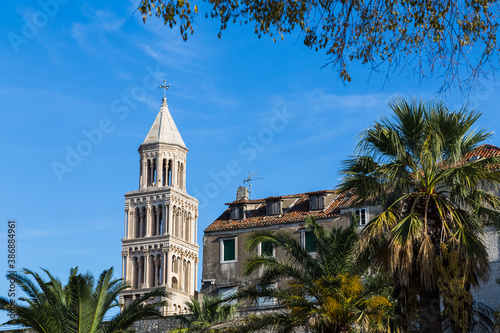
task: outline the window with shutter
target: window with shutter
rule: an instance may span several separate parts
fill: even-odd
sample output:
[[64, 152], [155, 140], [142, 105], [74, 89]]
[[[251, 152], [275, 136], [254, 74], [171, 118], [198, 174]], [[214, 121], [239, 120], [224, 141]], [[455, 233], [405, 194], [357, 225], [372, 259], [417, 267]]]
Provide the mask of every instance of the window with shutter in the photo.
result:
[[231, 219], [233, 220], [244, 219], [244, 207], [242, 206], [233, 206], [230, 211]]
[[355, 215], [358, 221], [359, 221], [359, 225], [362, 226], [366, 225], [366, 219], [367, 221], [366, 213], [366, 209], [364, 208], [360, 209], [356, 209], [355, 211]]
[[263, 241], [265, 242], [261, 242], [260, 247], [260, 254], [264, 256], [274, 256], [274, 250], [273, 243], [268, 241]]
[[318, 208], [318, 197], [312, 196], [314, 197], [310, 197], [309, 202], [310, 200], [310, 210], [317, 210]]
[[320, 210], [324, 209], [324, 196], [322, 196], [318, 198], [318, 209], [322, 209]]
[[317, 244], [316, 243], [316, 239], [312, 231], [304, 231], [304, 247], [306, 251], [311, 252], [315, 252]]
[[235, 241], [237, 241], [234, 238], [230, 239], [225, 239], [221, 241], [221, 245], [222, 247], [221, 251], [222, 259], [221, 261], [224, 262], [235, 261], [236, 259], [236, 246]]
[[279, 201], [275, 202], [268, 202], [266, 212], [267, 210], [267, 215], [269, 216], [281, 214], [281, 202]]
[[238, 219], [238, 212], [237, 207], [231, 207], [231, 212], [230, 210], [231, 215], [231, 219], [235, 220]]

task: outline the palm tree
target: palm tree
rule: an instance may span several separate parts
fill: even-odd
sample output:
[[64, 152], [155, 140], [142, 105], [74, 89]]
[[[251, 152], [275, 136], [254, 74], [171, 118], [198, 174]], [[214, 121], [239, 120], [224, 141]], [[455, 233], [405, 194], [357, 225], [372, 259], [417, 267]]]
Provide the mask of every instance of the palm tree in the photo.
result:
[[103, 271], [96, 283], [91, 273], [80, 274], [77, 267], [71, 269], [67, 285], [63, 285], [60, 280], [43, 268], [49, 279], [46, 281], [37, 273], [27, 269], [23, 270], [22, 274], [15, 273], [7, 274], [7, 278], [14, 281], [26, 295], [17, 302], [11, 306], [8, 298], [0, 297], [0, 309], [6, 311], [13, 311], [17, 317], [4, 324], [22, 325], [40, 333], [71, 333], [75, 332], [102, 333], [115, 333], [124, 331], [136, 321], [148, 317], [161, 315], [157, 307], [165, 304], [164, 300], [153, 304], [144, 303], [152, 297], [166, 297], [167, 295], [163, 289], [157, 289], [136, 299], [126, 307], [122, 307], [121, 312], [107, 321], [103, 322], [104, 317], [108, 310], [118, 305], [117, 300], [119, 293], [128, 287], [121, 279], [112, 279], [113, 268]]
[[176, 315], [175, 317], [180, 320], [183, 326], [172, 330], [169, 332], [176, 333], [191, 333], [198, 332], [213, 333], [222, 332], [224, 329], [214, 328], [215, 325], [220, 326], [224, 323], [232, 319], [236, 313], [238, 304], [229, 302], [225, 302], [220, 298], [222, 297], [204, 296], [201, 303], [198, 299], [194, 298], [185, 303], [190, 313], [186, 315]]
[[[264, 268], [260, 286], [253, 286], [239, 293], [238, 297], [255, 301], [263, 298], [274, 299], [283, 307], [283, 311], [270, 312], [260, 315], [249, 316], [247, 324], [241, 331], [250, 331], [265, 328], [271, 328], [278, 332], [291, 332], [296, 328], [306, 326], [308, 330], [315, 332], [331, 333], [350, 332], [355, 327], [373, 331], [385, 331], [383, 325], [386, 319], [385, 312], [392, 305], [387, 298], [382, 295], [388, 286], [378, 278], [373, 278], [368, 282], [357, 274], [357, 264], [353, 259], [352, 253], [358, 238], [354, 224], [346, 228], [333, 227], [329, 229], [317, 224], [314, 217], [307, 217], [305, 227], [311, 230], [315, 238], [316, 249], [314, 253], [308, 252], [290, 233], [283, 231], [257, 231], [250, 236], [247, 245], [247, 250], [252, 251], [262, 242], [271, 242], [274, 247], [282, 249], [287, 255], [283, 258], [261, 255], [254, 256], [247, 261], [244, 268], [246, 274], [250, 274], [256, 270]], [[273, 287], [273, 282], [284, 281], [285, 287]]]
[[440, 258], [442, 245], [452, 251], [458, 251], [467, 268], [464, 276], [469, 286], [478, 284], [480, 280], [485, 278], [489, 269], [487, 253], [481, 239], [486, 218], [498, 223], [499, 198], [484, 189], [488, 186], [497, 187], [500, 183], [500, 174], [494, 171], [500, 163], [499, 157], [465, 159], [477, 146], [492, 135], [484, 130], [472, 130], [481, 113], [464, 108], [458, 111], [451, 111], [442, 103], [408, 102], [398, 96], [389, 105], [395, 115], [393, 121], [383, 117], [360, 135], [357, 156], [345, 162], [340, 191], [358, 197], [361, 202], [377, 199], [384, 208], [383, 212], [371, 220], [362, 233], [360, 245], [360, 254], [367, 256], [385, 271], [394, 276], [401, 301], [398, 307], [410, 322], [411, 301], [418, 302], [420, 332], [441, 332], [440, 295], [437, 284], [437, 262]]

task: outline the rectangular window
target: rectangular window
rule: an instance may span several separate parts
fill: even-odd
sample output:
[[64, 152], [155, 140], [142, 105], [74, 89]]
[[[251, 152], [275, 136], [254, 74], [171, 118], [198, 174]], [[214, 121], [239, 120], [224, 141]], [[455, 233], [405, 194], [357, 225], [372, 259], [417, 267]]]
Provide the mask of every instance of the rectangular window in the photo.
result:
[[274, 202], [267, 202], [266, 207], [266, 213], [268, 216], [277, 215], [281, 214], [281, 201], [278, 201]]
[[364, 208], [360, 209], [356, 209], [355, 212], [356, 219], [358, 220], [360, 225], [362, 226], [366, 225], [366, 209]]
[[310, 203], [310, 210], [317, 210], [318, 208], [318, 197], [310, 197], [309, 201]]
[[316, 243], [316, 239], [312, 231], [305, 231], [304, 234], [304, 247], [306, 251], [311, 252], [315, 252], [317, 244]]
[[274, 247], [272, 242], [268, 241], [263, 241], [265, 242], [261, 242], [260, 247], [260, 254], [263, 256], [269, 256], [273, 257], [274, 255]]
[[222, 249], [221, 253], [222, 255], [222, 261], [224, 262], [231, 261], [235, 261], [236, 259], [236, 248], [235, 244], [236, 240], [234, 238], [230, 239], [225, 239], [221, 241]]
[[232, 206], [230, 212], [232, 221], [233, 220], [245, 219], [244, 218], [244, 207], [242, 206]]
[[[236, 294], [237, 292], [237, 287], [227, 287], [225, 288], [220, 288], [219, 291], [219, 295], [221, 298], [223, 300]], [[236, 300], [232, 300], [228, 303], [232, 304], [236, 304], [237, 301]]]
[[311, 211], [316, 210], [320, 210], [324, 209], [324, 196], [313, 196], [309, 198], [310, 209]]
[[[277, 304], [277, 302], [276, 298], [272, 297], [258, 297], [257, 300], [257, 306], [260, 307], [268, 307], [273, 306]], [[276, 289], [276, 285], [272, 285], [267, 288]], [[258, 284], [256, 288], [261, 289], [261, 288]]]

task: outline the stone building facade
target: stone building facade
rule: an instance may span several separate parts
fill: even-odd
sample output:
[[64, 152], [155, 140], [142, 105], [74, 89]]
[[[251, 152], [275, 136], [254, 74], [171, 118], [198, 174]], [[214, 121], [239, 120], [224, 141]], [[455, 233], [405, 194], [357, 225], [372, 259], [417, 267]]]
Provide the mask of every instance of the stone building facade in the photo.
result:
[[162, 311], [164, 315], [186, 312], [184, 303], [196, 294], [198, 275], [197, 269], [199, 248], [197, 240], [198, 201], [186, 192], [186, 155], [188, 151], [168, 109], [166, 98], [163, 98], [160, 110], [146, 138], [139, 148], [140, 160], [139, 189], [125, 194], [125, 234], [122, 240], [122, 277], [131, 287], [120, 295], [120, 303], [128, 305], [138, 296], [161, 286], [165, 287], [172, 295], [167, 305]]
[[[287, 230], [307, 248], [307, 231], [305, 227], [305, 219], [307, 215], [315, 216], [318, 222], [327, 226], [347, 226], [350, 222], [350, 218], [353, 213], [360, 218], [360, 229], [372, 218], [381, 212], [382, 208], [376, 205], [356, 206], [351, 198], [338, 194], [333, 190], [248, 200], [246, 188], [241, 187], [238, 192], [236, 201], [225, 204], [229, 207], [205, 230], [203, 241], [203, 267], [201, 292], [205, 294], [218, 295], [229, 295], [247, 286], [258, 284], [262, 271], [258, 271], [249, 276], [243, 274], [244, 263], [249, 257], [267, 250], [261, 244], [254, 253], [246, 253], [245, 248], [245, 241], [251, 233], [257, 230]], [[493, 311], [500, 308], [500, 285], [496, 282], [500, 277], [500, 234], [494, 226], [487, 223], [484, 238], [489, 257], [491, 272], [488, 280], [479, 287], [473, 290], [475, 309], [473, 316], [476, 320], [474, 332], [491, 332]], [[482, 145], [464, 157], [464, 162], [476, 160], [485, 157], [500, 156], [500, 148], [490, 145]], [[272, 301], [264, 300], [260, 303], [247, 305], [247, 310], [253, 310], [277, 307]], [[491, 187], [485, 190], [500, 196], [500, 189]], [[272, 254], [278, 257], [282, 254], [273, 250]]]
[[[380, 208], [376, 206], [355, 206], [351, 197], [337, 194], [334, 190], [329, 190], [248, 200], [246, 187], [239, 187], [237, 196], [237, 200], [226, 204], [228, 208], [205, 231], [203, 242], [204, 253], [202, 265], [203, 267], [201, 292], [205, 295], [220, 295], [224, 297], [232, 294], [245, 287], [258, 284], [263, 271], [257, 271], [248, 276], [243, 275], [244, 262], [251, 256], [265, 252], [278, 257], [284, 256], [279, 249], [273, 249], [264, 244], [260, 244], [254, 253], [245, 252], [245, 243], [251, 233], [257, 230], [285, 230], [291, 233], [307, 250], [310, 246], [311, 239], [309, 231], [305, 227], [305, 220], [308, 215], [314, 216], [318, 223], [327, 227], [338, 226], [348, 226], [351, 222], [351, 217], [354, 212], [359, 218], [360, 224], [359, 228], [363, 227], [368, 220], [380, 212]], [[277, 306], [273, 300], [262, 299], [255, 304], [245, 304], [246, 310], [271, 309]]]

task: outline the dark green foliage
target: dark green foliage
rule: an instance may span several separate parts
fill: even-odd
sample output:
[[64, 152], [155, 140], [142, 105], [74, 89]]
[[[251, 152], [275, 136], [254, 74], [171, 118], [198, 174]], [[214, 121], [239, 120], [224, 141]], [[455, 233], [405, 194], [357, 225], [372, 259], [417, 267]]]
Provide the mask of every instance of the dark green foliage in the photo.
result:
[[442, 244], [459, 253], [459, 265], [465, 264], [467, 268], [466, 284], [475, 285], [487, 277], [489, 269], [487, 252], [481, 238], [487, 220], [499, 224], [500, 199], [496, 195], [486, 191], [485, 186], [497, 188], [500, 184], [500, 173], [495, 171], [500, 162], [500, 157], [489, 157], [465, 161], [465, 156], [492, 135], [487, 131], [474, 129], [474, 125], [481, 113], [464, 108], [457, 111], [450, 111], [443, 103], [408, 101], [397, 98], [388, 104], [394, 113], [394, 119], [382, 118], [361, 134], [358, 146], [358, 155], [345, 162], [341, 190], [347, 194], [358, 196], [361, 202], [375, 198], [383, 205], [384, 211], [373, 218], [363, 230], [360, 245], [360, 255], [370, 260], [383, 270], [391, 274], [396, 282], [396, 296], [399, 300], [398, 312], [410, 328], [418, 295], [421, 332], [441, 332], [441, 320], [439, 308], [440, 297], [438, 287], [439, 274], [437, 265]]
[[[323, 50], [330, 58], [328, 63], [334, 66], [343, 81], [352, 81], [348, 69], [349, 63], [359, 63], [367, 65], [377, 71], [400, 71], [405, 68], [411, 75], [418, 73], [421, 79], [427, 76], [442, 76], [444, 88], [457, 82], [468, 87], [482, 74], [494, 69], [494, 64], [498, 63], [499, 47], [497, 39], [499, 0], [474, 1], [470, 0], [405, 0], [399, 1], [377, 0], [344, 1], [294, 0], [263, 1], [247, 0], [206, 0], [199, 6], [208, 7], [204, 17], [220, 20], [219, 38], [230, 23], [251, 24], [257, 36], [268, 35], [275, 40], [295, 31], [300, 32], [306, 46], [315, 50]], [[193, 25], [198, 17], [198, 7], [193, 0], [142, 0], [138, 7], [145, 21], [148, 16], [155, 15], [171, 27], [178, 25], [185, 41], [193, 31]], [[461, 80], [459, 73], [468, 73], [467, 77]]]
[[441, 260], [437, 260], [438, 276], [438, 287], [443, 300], [444, 309], [443, 314], [444, 318], [448, 320], [454, 333], [465, 333], [469, 332], [471, 327], [473, 298], [470, 291], [471, 285], [468, 276], [468, 267], [465, 260], [461, 259], [459, 251], [451, 251], [442, 245], [441, 254]]
[[[13, 306], [17, 318], [10, 320], [5, 324], [22, 325], [40, 333], [114, 333], [123, 332], [136, 321], [147, 317], [160, 316], [157, 307], [163, 305], [164, 301], [151, 304], [144, 303], [152, 297], [164, 297], [168, 296], [162, 288], [139, 297], [104, 324], [103, 319], [108, 310], [119, 305], [117, 301], [119, 293], [128, 287], [119, 279], [112, 279], [113, 268], [103, 271], [96, 282], [91, 273], [78, 274], [78, 268], [71, 268], [67, 285], [63, 285], [59, 279], [50, 274], [47, 270], [43, 270], [47, 275], [49, 279], [45, 280], [37, 273], [27, 269], [22, 270], [22, 274], [8, 274], [7, 278], [14, 281], [27, 296], [22, 298]], [[1, 310], [9, 311], [9, 299], [0, 296]]]
[[[283, 251], [286, 255], [279, 258], [263, 255], [256, 255], [245, 262], [244, 270], [247, 275], [263, 267], [263, 273], [259, 285], [253, 285], [237, 294], [236, 298], [255, 302], [261, 299], [274, 300], [284, 308], [280, 311], [249, 316], [245, 324], [240, 327], [240, 331], [248, 332], [260, 329], [271, 329], [276, 332], [291, 332], [295, 329], [307, 325], [310, 332], [349, 332], [356, 327], [375, 332], [387, 332], [390, 320], [391, 304], [387, 298], [390, 282], [381, 276], [365, 277], [360, 276], [359, 266], [353, 256], [354, 247], [358, 239], [355, 223], [346, 228], [333, 227], [329, 230], [317, 224], [313, 217], [307, 217], [306, 226], [315, 240], [314, 253], [305, 249], [295, 237], [286, 231], [257, 231], [248, 238], [247, 250], [252, 251], [263, 242], [272, 243], [274, 247]], [[284, 283], [284, 287], [273, 285], [278, 281]]]
[[190, 313], [185, 315], [176, 315], [176, 318], [180, 320], [183, 326], [170, 331], [173, 333], [193, 333], [197, 332], [206, 333], [212, 333], [225, 332], [224, 328], [214, 328], [215, 325], [220, 325], [225, 322], [230, 321], [234, 316], [237, 310], [238, 304], [230, 304], [232, 303], [222, 301], [220, 297], [205, 296], [201, 302], [197, 299], [192, 298], [191, 301], [185, 303]]

